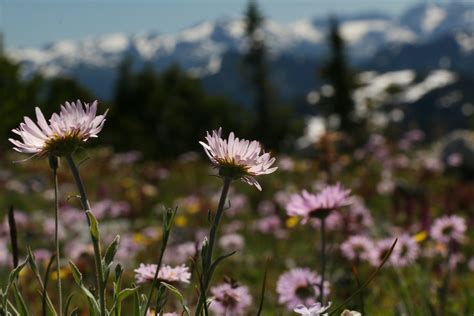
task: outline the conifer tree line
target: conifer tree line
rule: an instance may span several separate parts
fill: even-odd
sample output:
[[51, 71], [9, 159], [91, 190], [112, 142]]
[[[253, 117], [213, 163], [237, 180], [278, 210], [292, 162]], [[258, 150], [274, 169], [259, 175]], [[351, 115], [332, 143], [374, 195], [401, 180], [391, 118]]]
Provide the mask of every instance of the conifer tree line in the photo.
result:
[[[151, 64], [136, 68], [131, 57], [125, 57], [119, 68], [111, 100], [99, 100], [101, 107], [109, 107], [109, 127], [99, 142], [111, 144], [119, 151], [139, 150], [149, 159], [171, 159], [189, 150], [198, 150], [197, 137], [204, 137], [205, 131], [222, 126], [246, 138], [259, 139], [267, 150], [286, 151], [294, 149], [295, 140], [304, 133], [304, 119], [297, 115], [294, 106], [282, 102], [272, 85], [272, 77], [264, 31], [265, 17], [255, 0], [250, 0], [245, 11], [245, 51], [242, 55], [240, 65], [242, 78], [251, 97], [251, 107], [245, 107], [227, 98], [206, 93], [200, 80], [190, 76], [176, 64], [160, 72], [155, 71]], [[32, 114], [35, 106], [40, 106], [47, 112], [52, 112], [65, 101], [77, 99], [94, 100], [94, 95], [71, 78], [56, 77], [47, 79], [38, 74], [26, 79], [22, 76], [21, 67], [2, 55], [0, 59], [0, 132], [6, 140], [11, 130], [23, 116]], [[354, 105], [351, 96], [354, 85], [353, 74], [346, 60], [343, 41], [339, 33], [336, 19], [331, 19], [328, 40], [331, 54], [323, 67], [314, 72], [334, 88], [334, 94], [323, 101], [317, 112], [327, 117], [335, 114], [339, 119], [339, 130], [350, 133], [357, 128], [353, 118]], [[5, 149], [8, 144], [4, 142], [0, 146]]]

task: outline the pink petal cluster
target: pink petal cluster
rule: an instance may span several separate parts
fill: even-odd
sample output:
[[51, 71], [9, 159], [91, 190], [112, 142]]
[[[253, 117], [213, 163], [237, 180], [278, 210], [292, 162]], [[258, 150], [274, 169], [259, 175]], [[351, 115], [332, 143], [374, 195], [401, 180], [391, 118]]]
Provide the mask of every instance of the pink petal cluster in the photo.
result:
[[98, 133], [102, 130], [105, 120], [106, 113], [102, 115], [96, 115], [97, 109], [97, 100], [90, 105], [85, 102], [84, 107], [79, 99], [76, 103], [72, 102], [67, 102], [61, 106], [60, 114], [54, 113], [48, 122], [39, 108], [35, 108], [37, 120], [37, 124], [28, 117], [25, 117], [19, 128], [11, 130], [21, 137], [21, 141], [10, 138], [9, 140], [14, 146], [15, 151], [42, 156], [49, 154], [60, 142], [70, 141], [79, 143], [86, 141], [92, 137], [97, 137]]
[[355, 233], [365, 229], [372, 226], [374, 221], [370, 211], [365, 205], [361, 199], [357, 197], [353, 197], [351, 201], [352, 202], [348, 209], [348, 211], [344, 213], [345, 222], [349, 231]]
[[399, 237], [396, 245], [392, 254], [390, 258], [390, 263], [395, 267], [404, 267], [408, 266], [416, 261], [419, 256], [420, 252], [420, 248], [418, 243], [408, 234], [404, 234]]
[[[293, 310], [297, 306], [301, 304], [308, 306], [316, 303], [316, 300], [319, 295], [319, 285], [321, 282], [321, 277], [314, 272], [307, 268], [293, 268], [280, 276], [277, 282], [277, 286], [276, 290], [278, 295], [278, 302], [285, 305], [289, 310]], [[329, 294], [329, 284], [326, 280], [324, 284], [325, 290], [325, 295]]]
[[306, 222], [310, 217], [314, 217], [319, 211], [328, 211], [337, 209], [351, 204], [350, 195], [351, 191], [344, 188], [339, 182], [335, 185], [331, 185], [324, 187], [321, 191], [316, 194], [310, 193], [304, 189], [301, 193], [292, 195], [287, 205], [286, 206], [288, 216], [301, 216]]
[[[374, 267], [378, 267], [382, 262], [385, 257], [391, 248], [395, 240], [395, 238], [386, 238], [375, 242], [375, 246], [373, 251], [371, 253], [371, 257], [369, 261], [372, 266]], [[391, 257], [396, 255], [396, 253], [400, 251], [400, 248], [395, 247], [392, 252]]]
[[[162, 316], [178, 316], [180, 315], [174, 312], [170, 312], [172, 313], [163, 313]], [[155, 311], [150, 309], [147, 312], [146, 316], [153, 316], [155, 315]], [[158, 315], [160, 315], [159, 312]]]
[[[187, 266], [183, 265], [172, 267], [168, 265], [162, 265], [158, 273], [158, 280], [169, 282], [175, 282], [190, 283], [191, 275]], [[156, 264], [145, 264], [141, 263], [139, 267], [134, 270], [135, 274], [136, 282], [140, 284], [143, 283], [148, 283], [153, 281], [156, 272], [157, 266]]]
[[250, 296], [248, 287], [229, 283], [224, 283], [213, 287], [212, 287], [210, 291], [214, 298], [211, 303], [209, 307], [210, 310], [217, 315], [237, 316], [244, 315], [249, 306], [251, 306], [252, 302], [252, 297]]
[[340, 248], [342, 255], [346, 258], [351, 261], [360, 260], [369, 261], [372, 257], [372, 253], [374, 249], [374, 243], [369, 237], [365, 236], [357, 235], [353, 235], [341, 244]]
[[303, 316], [324, 316], [329, 314], [325, 313], [330, 307], [332, 304], [330, 301], [327, 306], [324, 306], [320, 303], [318, 302], [308, 307], [304, 305], [300, 304], [294, 308], [294, 312], [299, 314]]
[[438, 242], [443, 243], [448, 243], [451, 241], [455, 241], [460, 243], [464, 241], [465, 236], [464, 235], [467, 228], [465, 219], [459, 216], [455, 215], [441, 217], [435, 220], [430, 230], [430, 234], [433, 239]]
[[227, 140], [221, 137], [222, 128], [212, 131], [212, 134], [207, 133], [206, 139], [207, 143], [199, 142], [203, 147], [205, 152], [215, 166], [221, 168], [230, 167], [240, 171], [238, 177], [244, 182], [250, 185], [254, 185], [258, 190], [262, 190], [260, 184], [256, 181], [255, 176], [273, 173], [278, 167], [271, 167], [275, 161], [275, 158], [271, 158], [270, 154], [264, 152], [258, 141], [249, 141], [244, 139], [240, 140], [231, 132]]

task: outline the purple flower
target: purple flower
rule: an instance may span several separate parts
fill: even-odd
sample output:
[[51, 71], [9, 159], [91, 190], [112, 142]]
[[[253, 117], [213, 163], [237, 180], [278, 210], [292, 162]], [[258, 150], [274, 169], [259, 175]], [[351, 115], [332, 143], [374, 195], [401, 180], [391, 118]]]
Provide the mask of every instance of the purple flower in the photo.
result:
[[276, 230], [277, 230], [281, 228], [281, 219], [276, 215], [271, 215], [260, 219], [255, 222], [255, 228], [261, 233], [265, 234], [269, 234]]
[[303, 217], [305, 223], [310, 217], [318, 217], [318, 215], [329, 211], [338, 209], [342, 207], [347, 206], [351, 203], [350, 194], [350, 190], [346, 190], [339, 184], [324, 187], [319, 193], [315, 194], [310, 193], [304, 189], [300, 194], [295, 194], [291, 197], [286, 207], [288, 216], [298, 216]]
[[71, 153], [82, 143], [86, 141], [90, 138], [97, 137], [98, 133], [102, 130], [105, 120], [106, 113], [102, 115], [96, 115], [97, 105], [96, 101], [90, 105], [85, 102], [84, 107], [79, 99], [76, 103], [72, 102], [66, 102], [61, 108], [59, 115], [54, 113], [48, 123], [40, 109], [36, 108], [37, 123], [33, 122], [29, 117], [25, 117], [19, 128], [11, 130], [21, 137], [22, 141], [17, 140], [10, 138], [9, 141], [14, 145], [13, 149], [19, 152], [33, 154], [42, 157], [44, 157], [51, 153], [57, 156]]
[[[186, 283], [190, 283], [191, 275], [187, 266], [183, 265], [172, 267], [168, 265], [162, 265], [158, 273], [158, 280], [159, 280], [171, 283], [179, 282]], [[136, 273], [135, 277], [138, 284], [152, 282], [157, 268], [157, 264], [145, 264], [141, 263], [139, 267], [133, 271]]]
[[448, 243], [451, 241], [455, 241], [461, 243], [464, 241], [464, 234], [466, 230], [466, 223], [464, 218], [454, 215], [441, 217], [435, 220], [430, 230], [430, 234], [433, 239], [438, 242], [443, 243]]
[[303, 316], [321, 316], [326, 315], [328, 314], [322, 314], [324, 313], [329, 309], [332, 304], [330, 301], [327, 306], [323, 306], [321, 303], [317, 302], [317, 303], [311, 305], [311, 306], [307, 307], [303, 305], [299, 305], [294, 308], [294, 312], [295, 312], [302, 315]]
[[135, 255], [144, 248], [143, 244], [138, 244], [134, 238], [133, 234], [124, 234], [123, 236], [122, 234], [120, 241], [120, 245], [117, 251], [116, 257], [118, 261], [120, 261], [123, 265], [124, 263], [128, 264], [131, 264]]
[[65, 248], [65, 251], [68, 257], [75, 261], [84, 256], [93, 256], [93, 247], [92, 245], [88, 243], [84, 243], [81, 241], [76, 241], [76, 240], [67, 244]]
[[[278, 302], [285, 305], [289, 310], [293, 310], [297, 306], [301, 304], [308, 306], [316, 303], [316, 300], [319, 295], [319, 285], [321, 282], [321, 277], [314, 272], [307, 268], [295, 268], [286, 272], [279, 277], [276, 290], [278, 294]], [[329, 284], [326, 280], [324, 284], [325, 288], [324, 294], [329, 294]]]
[[327, 186], [320, 191], [317, 196], [319, 201], [319, 209], [333, 210], [350, 205], [351, 204], [350, 195], [351, 191], [346, 189], [339, 183], [334, 185]]
[[[369, 260], [372, 266], [377, 267], [381, 264], [383, 260], [390, 250], [394, 242], [394, 238], [385, 238], [387, 239], [380, 240], [375, 243], [374, 251], [371, 252], [371, 256], [370, 260]], [[396, 254], [399, 250], [399, 248], [394, 248], [394, 249], [391, 255], [392, 256], [396, 255]]]
[[393, 266], [398, 267], [405, 267], [415, 262], [418, 257], [420, 253], [420, 249], [418, 243], [411, 237], [407, 234], [403, 234], [403, 235], [399, 237], [393, 253], [390, 258], [390, 262]]
[[10, 264], [10, 259], [11, 257], [7, 247], [6, 243], [1, 240], [0, 241], [0, 267], [6, 266]]
[[49, 250], [40, 248], [41, 249], [35, 249], [33, 252], [33, 254], [37, 263], [47, 263], [51, 258], [51, 253]]
[[232, 251], [239, 250], [243, 248], [245, 243], [243, 236], [239, 234], [233, 233], [228, 234], [224, 235], [219, 239], [218, 243], [221, 248], [225, 251]]
[[211, 288], [210, 291], [214, 298], [211, 303], [209, 307], [210, 310], [217, 315], [236, 316], [244, 315], [249, 306], [251, 306], [252, 302], [252, 297], [250, 296], [248, 287], [239, 285], [234, 283], [229, 283], [227, 282]]
[[349, 207], [348, 210], [345, 214], [345, 219], [346, 217], [347, 224], [349, 231], [354, 232], [360, 231], [362, 229], [370, 227], [373, 225], [373, 219], [371, 214], [360, 198], [355, 197], [352, 199], [352, 203]]
[[198, 246], [196, 242], [189, 241], [172, 247], [166, 251], [164, 261], [166, 262], [179, 263], [183, 263], [192, 258], [195, 257], [197, 251], [199, 251]]
[[104, 199], [100, 201], [93, 204], [92, 207], [94, 214], [98, 219], [102, 219], [107, 217], [116, 218], [122, 216], [128, 215], [131, 211], [131, 207], [129, 203], [125, 201], [118, 201], [116, 202], [112, 200], [108, 199]]
[[264, 152], [259, 142], [255, 141], [241, 140], [235, 136], [231, 131], [227, 140], [221, 138], [222, 129], [220, 129], [212, 131], [212, 135], [207, 133], [206, 139], [207, 143], [198, 142], [203, 146], [204, 150], [214, 165], [219, 168], [219, 175], [235, 179], [240, 179], [247, 184], [255, 186], [258, 190], [262, 190], [260, 184], [256, 181], [255, 176], [273, 173], [279, 167], [271, 167], [275, 161], [275, 158], [271, 158], [270, 154]]
[[356, 235], [352, 236], [341, 244], [340, 248], [342, 255], [346, 258], [351, 261], [360, 260], [370, 261], [373, 255], [372, 253], [374, 248], [374, 244], [372, 240], [366, 236]]

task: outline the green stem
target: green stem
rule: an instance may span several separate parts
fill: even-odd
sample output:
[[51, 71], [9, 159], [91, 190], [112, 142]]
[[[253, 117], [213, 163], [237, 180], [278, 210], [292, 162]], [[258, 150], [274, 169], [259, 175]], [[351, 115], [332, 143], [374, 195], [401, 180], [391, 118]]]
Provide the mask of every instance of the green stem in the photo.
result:
[[[96, 271], [96, 279], [97, 287], [99, 294], [99, 301], [101, 313], [101, 316], [106, 316], [105, 288], [104, 272], [102, 268], [101, 255], [100, 245], [99, 241], [94, 238], [91, 233], [92, 244], [93, 243], [95, 261]], [[71, 155], [65, 156], [74, 179], [80, 194], [80, 198], [82, 206], [85, 211], [91, 211], [90, 203], [87, 197], [86, 191], [80, 176], [79, 171]], [[91, 224], [89, 220], [88, 220], [89, 227]]]
[[54, 184], [55, 200], [55, 235], [56, 267], [56, 272], [58, 292], [58, 298], [59, 302], [58, 307], [59, 316], [63, 315], [62, 314], [62, 292], [60, 264], [60, 253], [59, 230], [59, 204], [58, 191], [59, 193], [58, 177], [57, 173], [59, 158], [55, 157], [50, 157], [50, 164], [53, 171]]
[[198, 316], [202, 312], [203, 306], [206, 302], [206, 293], [212, 277], [212, 272], [211, 274], [210, 268], [212, 264], [213, 251], [216, 240], [218, 228], [220, 222], [224, 211], [225, 202], [227, 197], [231, 182], [231, 178], [223, 177], [224, 181], [222, 190], [217, 211], [214, 219], [211, 226], [209, 237], [209, 242], [205, 260], [203, 261], [202, 280], [202, 284], [203, 284], [199, 298], [198, 304], [194, 315]]
[[321, 276], [321, 283], [319, 284], [320, 296], [320, 301], [324, 306], [324, 292], [325, 272], [325, 265], [326, 261], [325, 254], [326, 249], [325, 230], [325, 217], [321, 217], [321, 230], [320, 228], [321, 235], [320, 237], [321, 241], [320, 258]]
[[[154, 290], [158, 283], [158, 276], [162, 261], [167, 245], [169, 237], [169, 230], [165, 230], [161, 247], [159, 259], [157, 264], [157, 268], [155, 272], [151, 287], [148, 296], [146, 306], [144, 310], [145, 315], [149, 308], [152, 297]], [[155, 314], [160, 311], [156, 310]]]

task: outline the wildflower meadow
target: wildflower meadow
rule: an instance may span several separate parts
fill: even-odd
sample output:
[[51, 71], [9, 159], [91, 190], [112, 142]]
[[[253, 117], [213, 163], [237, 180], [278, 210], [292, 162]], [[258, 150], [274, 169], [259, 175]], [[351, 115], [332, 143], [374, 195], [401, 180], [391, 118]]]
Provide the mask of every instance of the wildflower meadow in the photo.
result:
[[96, 102], [88, 103], [79, 101], [63, 103], [47, 120], [39, 107], [15, 128], [9, 141], [16, 152], [6, 154], [1, 164], [2, 208], [9, 210], [0, 227], [1, 315], [10, 315], [380, 315], [471, 315], [474, 310], [474, 252], [472, 238], [473, 187], [462, 178], [461, 157], [449, 156], [445, 161], [423, 146], [421, 130], [409, 130], [397, 144], [375, 133], [351, 155], [338, 153], [337, 138], [319, 148], [317, 157], [280, 156], [264, 150], [258, 141], [242, 139], [224, 127], [208, 132], [199, 142], [204, 152], [189, 152], [166, 164], [145, 160], [138, 151], [118, 153], [107, 147], [88, 147], [107, 127], [107, 111]]
[[474, 1], [238, 0], [130, 0], [8, 1], [0, 1], [0, 316], [474, 316]]

